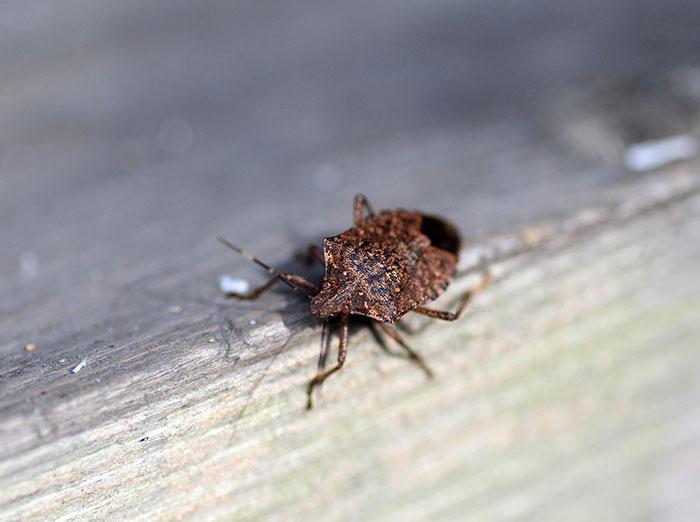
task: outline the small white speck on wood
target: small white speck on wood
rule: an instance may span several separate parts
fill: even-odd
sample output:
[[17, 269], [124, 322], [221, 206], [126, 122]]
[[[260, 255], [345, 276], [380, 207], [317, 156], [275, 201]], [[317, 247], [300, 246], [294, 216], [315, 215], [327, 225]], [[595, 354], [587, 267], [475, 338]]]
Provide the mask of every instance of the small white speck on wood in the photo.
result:
[[73, 374], [76, 374], [80, 372], [86, 364], [87, 362], [87, 358], [84, 358], [71, 370]]
[[228, 294], [233, 293], [244, 293], [248, 292], [250, 285], [248, 281], [242, 278], [237, 277], [228, 275], [222, 275], [219, 279], [219, 290], [224, 293]]
[[632, 171], [639, 172], [645, 172], [657, 169], [676, 161], [690, 159], [697, 155], [699, 150], [698, 141], [694, 136], [683, 134], [658, 140], [642, 142], [634, 144], [627, 148], [624, 155], [624, 163], [625, 167]]

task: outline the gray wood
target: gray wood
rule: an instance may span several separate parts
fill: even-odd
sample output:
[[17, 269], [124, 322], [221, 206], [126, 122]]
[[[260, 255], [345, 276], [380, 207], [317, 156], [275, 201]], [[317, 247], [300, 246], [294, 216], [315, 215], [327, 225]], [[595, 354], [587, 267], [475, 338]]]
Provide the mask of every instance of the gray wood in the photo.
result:
[[[700, 344], [698, 256], [700, 252], [700, 163], [694, 159], [645, 174], [626, 172], [620, 160], [629, 143], [698, 131], [697, 3], [677, 0], [652, 7], [628, 0], [581, 2], [373, 2], [292, 4], [196, 2], [74, 2], [57, 6], [8, 1], [0, 21], [0, 232], [0, 520], [143, 519], [278, 519], [691, 520], [700, 510], [693, 486], [700, 478]], [[318, 278], [320, 274], [293, 261], [294, 252], [350, 225], [352, 196], [360, 190], [379, 208], [406, 206], [451, 217], [467, 237], [458, 279], [438, 305], [446, 307], [477, 279], [479, 260], [488, 260], [497, 278], [462, 320], [446, 326], [409, 316], [412, 343], [433, 364], [438, 378], [428, 383], [417, 368], [378, 349], [365, 328], [351, 329], [348, 363], [326, 383], [313, 413], [304, 412], [304, 386], [315, 370], [320, 328], [304, 300], [280, 288], [254, 303], [230, 302], [215, 287], [224, 272], [263, 283], [264, 274], [214, 241], [222, 233], [276, 266]]]

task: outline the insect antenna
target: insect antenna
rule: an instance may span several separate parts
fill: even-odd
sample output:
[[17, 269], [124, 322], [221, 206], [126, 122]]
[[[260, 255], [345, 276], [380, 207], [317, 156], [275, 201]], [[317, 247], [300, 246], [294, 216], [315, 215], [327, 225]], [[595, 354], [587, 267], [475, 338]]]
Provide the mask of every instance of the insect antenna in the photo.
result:
[[[296, 284], [292, 281], [290, 281], [287, 275], [280, 272], [271, 267], [254, 256], [221, 236], [217, 236], [217, 240], [227, 247], [253, 262], [265, 269], [270, 274], [276, 277], [285, 284], [296, 291], [301, 290], [307, 290], [303, 286]], [[308, 293], [302, 292], [306, 295]]]

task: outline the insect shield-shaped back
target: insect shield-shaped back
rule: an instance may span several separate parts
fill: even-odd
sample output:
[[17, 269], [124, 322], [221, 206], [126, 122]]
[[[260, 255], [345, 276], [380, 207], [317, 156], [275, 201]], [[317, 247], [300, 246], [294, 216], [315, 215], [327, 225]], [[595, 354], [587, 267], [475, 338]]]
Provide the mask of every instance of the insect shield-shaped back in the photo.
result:
[[325, 369], [327, 350], [327, 320], [324, 324], [321, 336], [321, 349], [317, 375], [307, 384], [307, 409], [311, 409], [313, 391], [331, 375], [343, 367], [347, 354], [349, 318], [354, 314], [366, 316], [375, 320], [369, 322], [377, 336], [382, 332], [394, 340], [425, 373], [430, 378], [433, 374], [423, 358], [406, 343], [397, 329], [389, 325], [410, 310], [432, 318], [453, 321], [459, 318], [472, 296], [484, 289], [491, 279], [487, 271], [480, 285], [463, 294], [458, 307], [454, 312], [420, 306], [440, 295], [454, 276], [461, 241], [455, 227], [440, 218], [406, 210], [384, 211], [375, 215], [365, 196], [358, 194], [355, 198], [353, 208], [354, 227], [336, 236], [325, 239], [323, 260], [315, 246], [309, 247], [309, 256], [325, 262], [326, 275], [320, 288], [299, 275], [280, 272], [223, 238], [219, 238], [222, 243], [265, 269], [273, 278], [263, 285], [245, 294], [230, 292], [226, 294], [240, 299], [256, 299], [280, 281], [312, 298], [311, 313], [324, 318], [339, 316], [339, 338], [336, 364], [331, 368]]
[[314, 315], [325, 317], [348, 313], [366, 316], [385, 323], [393, 323], [404, 314], [417, 306], [432, 300], [442, 293], [454, 276], [460, 243], [460, 239], [455, 227], [441, 219], [412, 211], [395, 210], [382, 212], [366, 219], [360, 224], [338, 235], [324, 240], [324, 252], [326, 263], [326, 274], [319, 293], [311, 301], [311, 310]]

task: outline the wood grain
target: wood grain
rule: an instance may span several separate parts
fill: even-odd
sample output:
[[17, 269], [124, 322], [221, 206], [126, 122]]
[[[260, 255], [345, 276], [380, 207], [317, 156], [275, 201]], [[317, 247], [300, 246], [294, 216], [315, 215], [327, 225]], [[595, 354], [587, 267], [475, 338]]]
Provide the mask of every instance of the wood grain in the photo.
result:
[[[620, 160], [629, 143], [681, 133], [697, 135], [698, 118], [696, 4], [679, 0], [650, 9], [630, 0], [522, 4], [361, 2], [350, 4], [310, 2], [298, 9], [261, 2], [74, 2], [60, 9], [10, 1], [0, 24], [0, 56], [8, 71], [0, 80], [0, 219], [4, 247], [0, 250], [0, 520], [251, 520], [691, 520], [700, 510], [694, 486], [700, 479], [700, 277], [700, 163], [695, 158], [646, 174], [626, 172]], [[252, 303], [230, 302], [215, 287], [224, 272], [262, 282], [265, 275], [215, 242], [217, 233], [228, 236], [276, 266], [318, 279], [320, 274], [293, 261], [294, 252], [350, 225], [352, 196], [362, 190], [377, 208], [407, 207], [444, 215], [459, 225], [467, 239], [457, 280], [436, 306], [447, 307], [478, 278], [478, 263], [488, 261], [496, 280], [460, 321], [447, 325], [409, 316], [404, 328], [437, 372], [432, 382], [405, 360], [385, 354], [362, 324], [353, 326], [345, 370], [328, 380], [313, 412], [304, 412], [304, 387], [315, 371], [320, 329], [305, 301], [281, 288]]]

